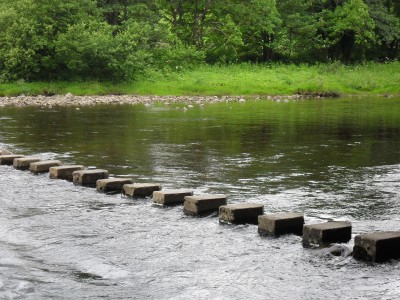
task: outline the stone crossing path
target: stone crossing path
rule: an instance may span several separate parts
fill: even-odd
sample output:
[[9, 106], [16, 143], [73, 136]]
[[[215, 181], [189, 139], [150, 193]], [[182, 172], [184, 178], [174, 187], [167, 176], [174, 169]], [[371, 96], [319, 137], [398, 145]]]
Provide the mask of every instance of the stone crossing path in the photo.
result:
[[[271, 214], [264, 214], [264, 204], [253, 203], [227, 204], [227, 195], [217, 194], [206, 194], [194, 195], [194, 191], [186, 189], [164, 190], [158, 183], [133, 183], [133, 179], [125, 178], [110, 178], [108, 170], [98, 169], [87, 170], [83, 165], [64, 165], [58, 160], [42, 160], [38, 158], [21, 155], [16, 155], [6, 150], [0, 150], [0, 165], [14, 166], [17, 170], [30, 170], [33, 174], [50, 173], [50, 179], [61, 179], [70, 181], [77, 185], [95, 187], [98, 192], [110, 194], [120, 193], [127, 197], [140, 198], [151, 197], [154, 204], [163, 206], [178, 205], [183, 205], [183, 212], [188, 215], [197, 216], [218, 212], [220, 224], [253, 224], [258, 225], [258, 234], [278, 237], [285, 234], [294, 234], [302, 236], [302, 242], [305, 247], [328, 247], [336, 243], [346, 243], [351, 240], [352, 226], [350, 222], [340, 222], [334, 221], [316, 224], [304, 224], [304, 214], [300, 212], [287, 212]], [[355, 259], [368, 261], [379, 262], [400, 258], [400, 230], [390, 232], [376, 232], [358, 235], [354, 239], [355, 243], [353, 251]], [[332, 254], [336, 255], [337, 251], [331, 250]]]

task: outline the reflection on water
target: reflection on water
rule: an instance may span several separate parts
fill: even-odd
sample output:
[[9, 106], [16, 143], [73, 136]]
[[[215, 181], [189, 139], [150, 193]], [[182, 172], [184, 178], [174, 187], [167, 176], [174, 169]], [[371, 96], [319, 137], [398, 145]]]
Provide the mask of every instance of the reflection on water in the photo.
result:
[[[307, 223], [333, 219], [353, 221], [353, 235], [376, 230], [400, 230], [400, 99], [351, 99], [317, 100], [277, 103], [268, 101], [204, 105], [187, 110], [178, 110], [173, 106], [103, 106], [75, 108], [0, 108], [0, 148], [6, 146], [19, 153], [59, 159], [66, 163], [76, 163], [104, 168], [115, 174], [133, 174], [136, 181], [158, 181], [165, 187], [193, 188], [196, 193], [208, 192], [227, 193], [231, 203], [254, 201], [264, 203], [266, 212], [305, 211]], [[355, 261], [350, 257], [334, 257], [321, 251], [303, 248], [298, 236], [287, 236], [277, 239], [258, 236], [256, 226], [220, 226], [214, 215], [202, 218], [187, 217], [182, 212], [182, 207], [162, 208], [154, 207], [148, 199], [136, 201], [117, 195], [108, 196], [62, 181], [48, 179], [48, 174], [36, 176], [2, 165], [0, 174], [0, 298], [42, 298], [183, 299], [364, 299], [395, 299], [400, 297], [400, 263], [396, 261], [375, 265]]]

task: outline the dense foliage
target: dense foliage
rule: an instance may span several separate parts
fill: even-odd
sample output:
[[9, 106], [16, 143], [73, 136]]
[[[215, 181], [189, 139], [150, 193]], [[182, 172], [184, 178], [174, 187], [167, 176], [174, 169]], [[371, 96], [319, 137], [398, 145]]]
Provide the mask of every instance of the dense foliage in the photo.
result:
[[150, 69], [182, 69], [199, 62], [218, 63], [232, 63], [244, 61], [261, 62], [271, 61], [322, 62], [340, 60], [347, 63], [368, 60], [397, 60], [400, 55], [400, 1], [395, 0], [176, 0], [9, 0], [0, 2], [0, 81], [29, 80], [84, 79], [130, 80]]

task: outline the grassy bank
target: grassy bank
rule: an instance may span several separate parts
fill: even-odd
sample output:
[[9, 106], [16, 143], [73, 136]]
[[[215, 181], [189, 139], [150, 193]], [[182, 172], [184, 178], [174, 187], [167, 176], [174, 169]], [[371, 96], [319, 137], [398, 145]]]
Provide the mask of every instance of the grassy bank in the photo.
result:
[[244, 64], [228, 66], [201, 66], [193, 70], [172, 72], [167, 74], [155, 71], [149, 72], [134, 82], [119, 83], [91, 82], [39, 82], [31, 83], [19, 82], [4, 84], [0, 84], [0, 96], [13, 96], [22, 94], [29, 95], [46, 95], [71, 93], [75, 95], [135, 94], [140, 95], [278, 95], [288, 95], [296, 93], [313, 94], [329, 93], [352, 94], [400, 94], [400, 61], [386, 64], [370, 63], [361, 65], [347, 66], [337, 63], [310, 66], [304, 65], [286, 65], [282, 64], [266, 65], [258, 65]]

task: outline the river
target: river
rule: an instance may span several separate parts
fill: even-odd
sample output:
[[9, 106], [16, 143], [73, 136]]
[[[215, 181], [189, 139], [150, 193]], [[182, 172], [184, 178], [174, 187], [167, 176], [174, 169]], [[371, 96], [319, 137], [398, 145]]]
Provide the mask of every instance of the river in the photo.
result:
[[[0, 107], [0, 147], [17, 153], [107, 169], [111, 174], [131, 176], [135, 182], [158, 182], [165, 188], [191, 188], [196, 193], [223, 193], [228, 195], [228, 203], [255, 202], [265, 204], [265, 213], [304, 211], [306, 224], [335, 220], [352, 221], [354, 236], [361, 233], [386, 230], [400, 230], [400, 98], [369, 97], [279, 101], [248, 101], [244, 103], [219, 103], [189, 106], [183, 104], [121, 105], [41, 108], [37, 107]], [[152, 204], [150, 199], [135, 200], [119, 195], [107, 195], [60, 180], [50, 180], [47, 173], [37, 176], [6, 166], [0, 166], [0, 299], [337, 299], [400, 299], [400, 262], [395, 260], [380, 264], [356, 261], [351, 257], [333, 256], [323, 249], [302, 248], [301, 237], [291, 235], [275, 238], [258, 236], [256, 225], [227, 226], [219, 224], [216, 214], [200, 218], [184, 216], [181, 206], [163, 208]], [[346, 246], [353, 246], [353, 238]]]

